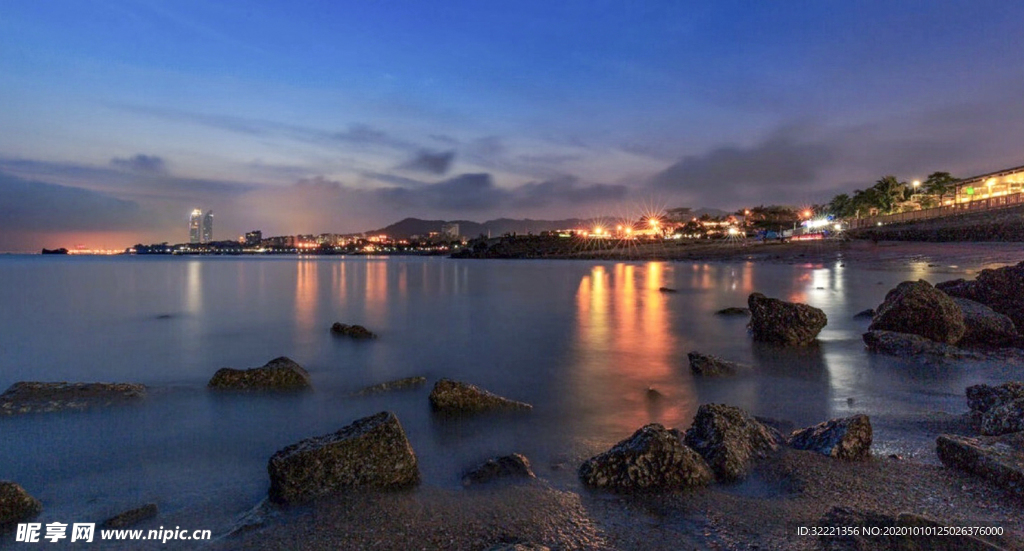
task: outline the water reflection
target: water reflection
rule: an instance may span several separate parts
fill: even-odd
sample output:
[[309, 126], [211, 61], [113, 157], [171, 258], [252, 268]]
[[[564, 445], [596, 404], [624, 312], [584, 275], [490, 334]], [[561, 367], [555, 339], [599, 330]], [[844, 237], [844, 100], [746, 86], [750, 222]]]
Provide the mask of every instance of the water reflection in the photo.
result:
[[296, 262], [295, 313], [296, 317], [296, 328], [299, 334], [309, 334], [314, 330], [317, 319], [316, 313], [318, 302], [317, 297], [318, 275], [318, 261], [309, 259], [301, 259]]
[[[572, 368], [573, 387], [571, 395], [577, 413], [582, 413], [592, 425], [587, 428], [599, 434], [627, 434], [646, 423], [659, 422], [668, 426], [683, 426], [692, 412], [693, 393], [676, 364], [676, 341], [670, 322], [666, 295], [658, 290], [664, 285], [665, 267], [664, 263], [650, 263], [643, 266], [616, 264], [610, 271], [601, 265], [595, 266], [580, 281], [577, 291], [576, 342], [574, 348], [575, 364]], [[657, 394], [647, 392], [649, 388], [657, 389]]]

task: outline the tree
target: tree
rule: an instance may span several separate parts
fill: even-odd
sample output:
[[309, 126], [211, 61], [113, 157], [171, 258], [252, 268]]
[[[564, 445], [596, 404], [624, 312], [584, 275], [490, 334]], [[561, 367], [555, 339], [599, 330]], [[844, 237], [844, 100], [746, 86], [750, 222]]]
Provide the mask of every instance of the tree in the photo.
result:
[[955, 191], [955, 183], [959, 180], [951, 176], [950, 172], [934, 172], [926, 178], [923, 184], [926, 193], [937, 196], [940, 206], [943, 200], [946, 195]]
[[826, 208], [830, 213], [839, 218], [848, 218], [856, 215], [853, 199], [846, 193], [836, 195], [828, 204]]
[[884, 214], [889, 214], [896, 210], [897, 205], [904, 200], [905, 193], [907, 190], [907, 186], [906, 182], [901, 182], [891, 175], [887, 175], [878, 180], [871, 189], [877, 194], [874, 198], [878, 209]]

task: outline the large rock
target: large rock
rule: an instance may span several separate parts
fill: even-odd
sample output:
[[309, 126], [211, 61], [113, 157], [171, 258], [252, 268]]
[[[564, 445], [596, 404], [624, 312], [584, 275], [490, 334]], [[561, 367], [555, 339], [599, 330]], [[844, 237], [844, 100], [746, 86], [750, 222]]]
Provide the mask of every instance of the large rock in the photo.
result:
[[819, 453], [839, 459], [850, 460], [857, 460], [869, 458], [871, 454], [870, 449], [872, 441], [872, 428], [867, 415], [861, 414], [839, 419], [832, 419], [826, 422], [792, 433], [789, 444], [795, 449], [815, 451]]
[[436, 383], [429, 397], [430, 404], [435, 411], [451, 414], [470, 414], [493, 410], [527, 410], [532, 409], [532, 405], [498, 396], [472, 384], [445, 379], [440, 380]]
[[524, 455], [514, 454], [490, 459], [467, 472], [462, 479], [462, 485], [468, 486], [487, 483], [495, 480], [512, 478], [527, 479], [536, 478], [529, 461]]
[[688, 358], [691, 370], [694, 375], [705, 377], [716, 377], [731, 376], [747, 368], [743, 365], [735, 362], [728, 361], [713, 355], [693, 351], [688, 353]]
[[1008, 382], [997, 386], [981, 385], [975, 385], [967, 388], [966, 393], [973, 418], [978, 424], [979, 431], [984, 435], [999, 435], [1024, 430], [1024, 384], [1017, 382]]
[[140, 399], [146, 397], [146, 388], [143, 384], [125, 383], [78, 383], [56, 382], [18, 382], [9, 387], [0, 397], [0, 415], [61, 411], [62, 410], [83, 410], [88, 408], [114, 405]]
[[905, 357], [926, 357], [967, 358], [978, 357], [976, 353], [958, 348], [959, 347], [933, 341], [918, 335], [890, 331], [875, 330], [864, 333], [862, 337], [867, 347], [870, 351]]
[[942, 283], [937, 286], [949, 295], [969, 299], [983, 304], [997, 312], [1006, 315], [1012, 320], [1016, 327], [1024, 327], [1024, 261], [1014, 266], [983, 270], [974, 281], [956, 280]]
[[981, 415], [979, 430], [984, 435], [1000, 435], [1024, 430], [1024, 398], [999, 403]]
[[338, 322], [335, 322], [330, 329], [330, 332], [334, 335], [347, 337], [358, 340], [365, 340], [377, 338], [377, 335], [373, 333], [366, 328], [360, 325], [349, 325]]
[[678, 432], [665, 429], [662, 425], [656, 423], [644, 426], [627, 439], [620, 442], [608, 451], [589, 459], [580, 466], [578, 474], [582, 482], [590, 487], [625, 493], [633, 492], [662, 491], [705, 486], [713, 480], [712, 472], [701, 456], [681, 442]]
[[993, 310], [985, 305], [972, 300], [953, 296], [953, 300], [962, 311], [965, 327], [965, 332], [958, 344], [962, 346], [1005, 346], [1012, 345], [1019, 337], [1016, 327], [1010, 318]]
[[1024, 441], [1024, 433], [1015, 433], [999, 437], [983, 437], [975, 438], [945, 434], [938, 437], [936, 443], [938, 457], [945, 466], [968, 472], [988, 479], [996, 485], [1024, 497]]
[[276, 452], [269, 460], [268, 471], [270, 478], [269, 498], [276, 503], [299, 503], [354, 487], [399, 488], [418, 484], [420, 477], [417, 459], [396, 416], [390, 412], [382, 412], [372, 416], [360, 419], [334, 433], [303, 440]]
[[705, 404], [700, 406], [692, 425], [685, 435], [685, 443], [702, 456], [714, 472], [718, 479], [724, 481], [732, 481], [744, 478], [749, 472], [755, 461], [765, 458], [769, 453], [775, 451], [783, 439], [775, 430], [761, 423], [739, 408], [722, 404]]
[[278, 357], [261, 367], [244, 370], [228, 368], [223, 368], [217, 371], [208, 383], [208, 387], [216, 389], [243, 390], [297, 390], [312, 387], [308, 372], [295, 362], [287, 357]]
[[883, 330], [915, 334], [937, 342], [955, 345], [963, 336], [966, 330], [963, 315], [959, 307], [947, 294], [935, 288], [923, 279], [915, 282], [907, 281], [902, 283], [888, 292], [883, 302], [878, 308], [868, 330]]
[[366, 387], [355, 393], [358, 396], [364, 396], [394, 391], [411, 389], [420, 387], [426, 383], [426, 378], [422, 376], [416, 376], [389, 381]]
[[827, 323], [827, 317], [823, 311], [805, 304], [788, 302], [768, 297], [760, 293], [752, 293], [748, 298], [748, 305], [751, 312], [750, 329], [755, 340], [788, 345], [807, 345], [813, 342], [821, 330]]
[[8, 481], [0, 481], [0, 529], [25, 521], [39, 514], [42, 510], [42, 504], [30, 495], [18, 484]]
[[1024, 383], [1016, 381], [1013, 381], [994, 386], [983, 384], [967, 387], [966, 392], [966, 396], [968, 400], [968, 405], [971, 410], [983, 413], [987, 412], [992, 408], [1006, 402], [1024, 398]]

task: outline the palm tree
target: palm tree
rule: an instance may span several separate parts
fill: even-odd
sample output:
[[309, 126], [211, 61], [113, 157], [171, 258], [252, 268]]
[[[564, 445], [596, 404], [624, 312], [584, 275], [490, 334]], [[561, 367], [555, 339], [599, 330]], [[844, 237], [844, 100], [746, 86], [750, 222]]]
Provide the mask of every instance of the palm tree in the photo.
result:
[[828, 204], [825, 208], [835, 216], [839, 218], [846, 218], [856, 215], [853, 201], [849, 195], [844, 193], [836, 195]]
[[871, 189], [875, 190], [877, 194], [877, 205], [880, 211], [886, 214], [892, 213], [896, 208], [898, 203], [902, 202], [907, 188], [906, 182], [901, 182], [897, 180], [895, 176], [887, 175], [877, 181]]
[[947, 194], [953, 192], [955, 188], [954, 184], [959, 180], [951, 176], [949, 172], [934, 172], [928, 176], [924, 182], [924, 188], [927, 193], [938, 196], [938, 201], [940, 205]]

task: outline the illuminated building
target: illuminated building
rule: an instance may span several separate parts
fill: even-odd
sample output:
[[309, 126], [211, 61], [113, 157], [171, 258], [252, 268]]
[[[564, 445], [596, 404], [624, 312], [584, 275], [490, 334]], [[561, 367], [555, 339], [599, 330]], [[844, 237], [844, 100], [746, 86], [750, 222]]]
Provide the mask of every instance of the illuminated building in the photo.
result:
[[245, 234], [245, 244], [248, 246], [259, 246], [262, 241], [262, 232], [259, 230], [253, 230]]
[[444, 223], [441, 228], [441, 236], [447, 240], [453, 241], [455, 240], [459, 240], [460, 237], [459, 224], [455, 223]]
[[192, 210], [189, 220], [189, 240], [190, 244], [197, 244], [201, 243], [202, 235], [202, 229], [203, 215], [201, 209], [196, 209]]
[[965, 203], [977, 200], [1014, 195], [1024, 192], [1024, 166], [1021, 166], [963, 179], [956, 183], [954, 203]]
[[201, 239], [201, 243], [209, 243], [213, 241], [213, 210], [208, 210], [202, 219]]

